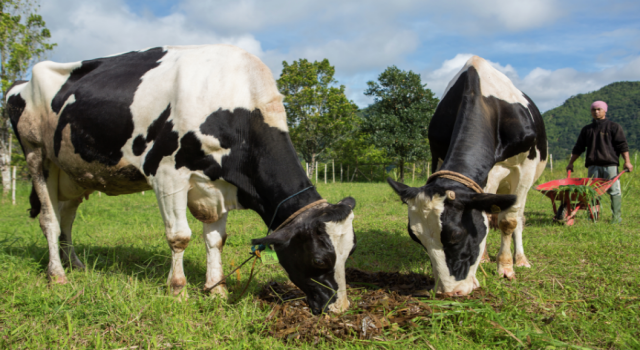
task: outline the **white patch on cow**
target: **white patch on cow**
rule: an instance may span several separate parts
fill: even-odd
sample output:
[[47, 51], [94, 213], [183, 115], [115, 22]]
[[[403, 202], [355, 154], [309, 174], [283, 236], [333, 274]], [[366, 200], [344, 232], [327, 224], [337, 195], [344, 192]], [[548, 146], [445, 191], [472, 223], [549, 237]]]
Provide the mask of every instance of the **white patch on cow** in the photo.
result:
[[27, 85], [28, 84], [26, 81], [25, 83], [13, 86], [9, 91], [8, 90], [5, 97], [5, 101], [8, 101], [8, 98], [14, 95], [16, 95], [20, 93]]
[[42, 108], [42, 110], [50, 110], [50, 103], [75, 69], [81, 67], [82, 62], [64, 63], [57, 63], [49, 61], [44, 61], [33, 66], [32, 73], [32, 79], [29, 85], [31, 89], [28, 90], [29, 95], [28, 100], [33, 101], [35, 105], [31, 108]]
[[493, 96], [509, 103], [519, 103], [528, 109], [529, 103], [522, 92], [514, 86], [510, 79], [504, 74], [493, 67], [489, 62], [478, 56], [472, 56], [465, 65], [448, 84], [443, 95], [444, 97], [450, 89], [457, 81], [461, 74], [466, 71], [472, 66], [476, 69], [480, 77], [481, 91], [483, 96], [488, 97]]
[[221, 146], [219, 139], [213, 136], [200, 133], [200, 130], [196, 130], [195, 133], [197, 137], [200, 141], [202, 145], [202, 149], [206, 154], [210, 154], [216, 161], [222, 167], [222, 157], [230, 154], [231, 149], [226, 149]]
[[338, 285], [337, 298], [335, 302], [328, 307], [330, 311], [339, 313], [345, 311], [349, 306], [349, 302], [347, 298], [345, 268], [346, 261], [353, 247], [354, 237], [352, 222], [355, 216], [352, 211], [347, 218], [339, 222], [329, 222], [325, 223], [325, 229], [333, 245], [336, 256], [336, 261], [334, 269], [334, 277]]
[[61, 108], [59, 114], [63, 114], [62, 113], [67, 106], [68, 105], [76, 102], [75, 95], [76, 94], [71, 94], [67, 99]]

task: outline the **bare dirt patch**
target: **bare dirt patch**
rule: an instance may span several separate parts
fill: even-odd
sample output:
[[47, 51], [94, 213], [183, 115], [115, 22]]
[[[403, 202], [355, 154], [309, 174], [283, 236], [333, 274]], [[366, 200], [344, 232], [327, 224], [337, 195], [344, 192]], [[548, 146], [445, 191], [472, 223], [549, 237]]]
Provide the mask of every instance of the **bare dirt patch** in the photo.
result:
[[[348, 292], [350, 304], [349, 310], [342, 314], [326, 314], [314, 316], [310, 311], [303, 292], [290, 282], [281, 283], [273, 282], [264, 285], [258, 297], [265, 307], [273, 308], [263, 323], [268, 324], [263, 333], [285, 341], [304, 341], [316, 343], [322, 339], [333, 341], [337, 339], [350, 340], [359, 339], [388, 340], [388, 336], [404, 328], [418, 327], [417, 323], [423, 323], [431, 318], [435, 308], [440, 308], [423, 302], [418, 298], [432, 298], [431, 291], [434, 287], [434, 281], [431, 277], [415, 273], [403, 274], [395, 272], [370, 272], [349, 268], [346, 272], [346, 277], [349, 288]], [[473, 292], [473, 299], [484, 299], [484, 293]], [[470, 299], [465, 297], [451, 300], [461, 301]]]

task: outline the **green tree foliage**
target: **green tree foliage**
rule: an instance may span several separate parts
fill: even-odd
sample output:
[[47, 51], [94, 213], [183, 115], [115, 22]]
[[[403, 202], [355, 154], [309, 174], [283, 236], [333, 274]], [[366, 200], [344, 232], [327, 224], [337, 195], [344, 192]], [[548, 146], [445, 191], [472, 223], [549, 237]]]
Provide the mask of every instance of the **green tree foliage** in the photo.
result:
[[348, 137], [353, 129], [355, 114], [359, 107], [345, 97], [345, 85], [335, 86], [337, 82], [334, 78], [335, 69], [326, 58], [320, 62], [316, 61], [312, 63], [305, 59], [301, 59], [290, 64], [283, 60], [283, 70], [277, 84], [280, 91], [285, 97], [284, 101], [292, 142], [305, 161], [311, 164], [310, 173], [313, 173], [313, 167], [317, 159], [334, 143]]
[[15, 80], [24, 78], [28, 70], [36, 60], [40, 60], [49, 51], [53, 49], [56, 44], [49, 43], [50, 33], [46, 27], [43, 19], [37, 12], [38, 4], [30, 0], [0, 0], [0, 61], [1, 99], [0, 106], [1, 110], [0, 125], [0, 170], [2, 171], [4, 192], [8, 190], [8, 170], [12, 157], [9, 153], [10, 135], [11, 131], [5, 111], [5, 94], [7, 89]]
[[560, 106], [544, 113], [543, 115], [548, 137], [550, 152], [557, 159], [565, 158], [570, 155], [581, 129], [592, 121], [590, 110], [591, 103], [597, 100], [604, 100], [608, 105], [607, 118], [621, 125], [627, 139], [630, 149], [640, 150], [640, 82], [617, 82], [608, 85], [597, 91], [573, 96], [568, 99]]
[[426, 84], [422, 84], [420, 75], [410, 71], [403, 71], [392, 65], [379, 75], [377, 82], [369, 81], [365, 95], [374, 97], [374, 102], [368, 109], [363, 119], [362, 126], [363, 132], [369, 135], [371, 142], [377, 147], [384, 150], [388, 157], [398, 162], [400, 170], [400, 181], [404, 180], [404, 163], [427, 159], [429, 155], [427, 136], [428, 125], [437, 105], [438, 101], [431, 90], [426, 88]]

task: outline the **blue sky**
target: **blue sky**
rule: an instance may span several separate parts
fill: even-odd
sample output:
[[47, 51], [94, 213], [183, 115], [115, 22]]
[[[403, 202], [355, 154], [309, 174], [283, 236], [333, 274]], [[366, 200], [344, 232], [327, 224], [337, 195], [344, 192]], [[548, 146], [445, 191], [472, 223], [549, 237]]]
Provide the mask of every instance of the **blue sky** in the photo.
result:
[[226, 43], [240, 46], [261, 58], [278, 78], [284, 60], [291, 62], [300, 58], [319, 60], [326, 58], [336, 67], [336, 79], [347, 88], [348, 97], [363, 107], [371, 101], [362, 94], [368, 80], [374, 80], [389, 65], [420, 73], [425, 84], [439, 96], [449, 81], [472, 54], [482, 56], [503, 72], [544, 111], [559, 105], [570, 96], [595, 90], [614, 81], [640, 81], [640, 1], [480, 0], [437, 0], [355, 1], [333, 0], [318, 1], [288, 0], [266, 1], [238, 0], [230, 1], [170, 0], [48, 0], [42, 2], [40, 11], [52, 33], [52, 41], [59, 45], [49, 58], [56, 61], [75, 61], [154, 46]]

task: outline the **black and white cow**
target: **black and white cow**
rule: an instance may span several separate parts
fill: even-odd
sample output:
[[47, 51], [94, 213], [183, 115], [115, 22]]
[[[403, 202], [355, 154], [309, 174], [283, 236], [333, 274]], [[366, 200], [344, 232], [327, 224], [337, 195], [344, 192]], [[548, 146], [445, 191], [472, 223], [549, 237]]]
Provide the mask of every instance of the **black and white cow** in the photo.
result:
[[[288, 197], [312, 185], [299, 162], [289, 137], [282, 95], [278, 91], [271, 72], [258, 58], [240, 49], [226, 45], [184, 47], [166, 46], [73, 63], [42, 62], [34, 66], [31, 82], [17, 82], [7, 93], [8, 110], [13, 127], [22, 145], [33, 181], [32, 216], [40, 215], [40, 224], [48, 242], [50, 256], [48, 274], [53, 282], [67, 283], [62, 261], [70, 262], [73, 267], [84, 268], [72, 247], [71, 226], [82, 197], [94, 191], [117, 195], [154, 189], [165, 226], [166, 238], [172, 251], [172, 266], [168, 280], [174, 294], [180, 295], [186, 283], [183, 267], [183, 254], [192, 236], [187, 220], [187, 209], [204, 224], [203, 233], [207, 251], [206, 289], [220, 281], [223, 275], [221, 252], [227, 236], [225, 229], [228, 211], [234, 209], [253, 209], [269, 224], [278, 204]], [[348, 306], [344, 269], [346, 259], [356, 247], [352, 224], [355, 199], [348, 197], [337, 204], [319, 203], [298, 216], [283, 228], [262, 239], [253, 240], [252, 244], [267, 244], [273, 247], [291, 280], [306, 293], [313, 312], [344, 311]], [[276, 215], [272, 228], [277, 227], [298, 210], [322, 198], [313, 187], [283, 203]], [[226, 287], [221, 284], [211, 292], [225, 295]]]
[[475, 275], [484, 250], [489, 227], [487, 213], [498, 213], [499, 226], [502, 233], [502, 241], [498, 257], [498, 274], [513, 280], [515, 276], [511, 246], [512, 236], [516, 248], [515, 265], [531, 267], [523, 251], [522, 237], [525, 204], [528, 190], [545, 168], [547, 157], [547, 142], [544, 124], [539, 111], [529, 97], [517, 89], [508, 78], [480, 57], [473, 56], [448, 85], [431, 121], [428, 135], [435, 169], [459, 173], [471, 179], [485, 190], [481, 195], [459, 182], [439, 176], [420, 188], [412, 188], [389, 179], [389, 183], [407, 204], [409, 217], [408, 230], [411, 237], [427, 249], [437, 280], [437, 292], [453, 295], [466, 295], [479, 286]]

